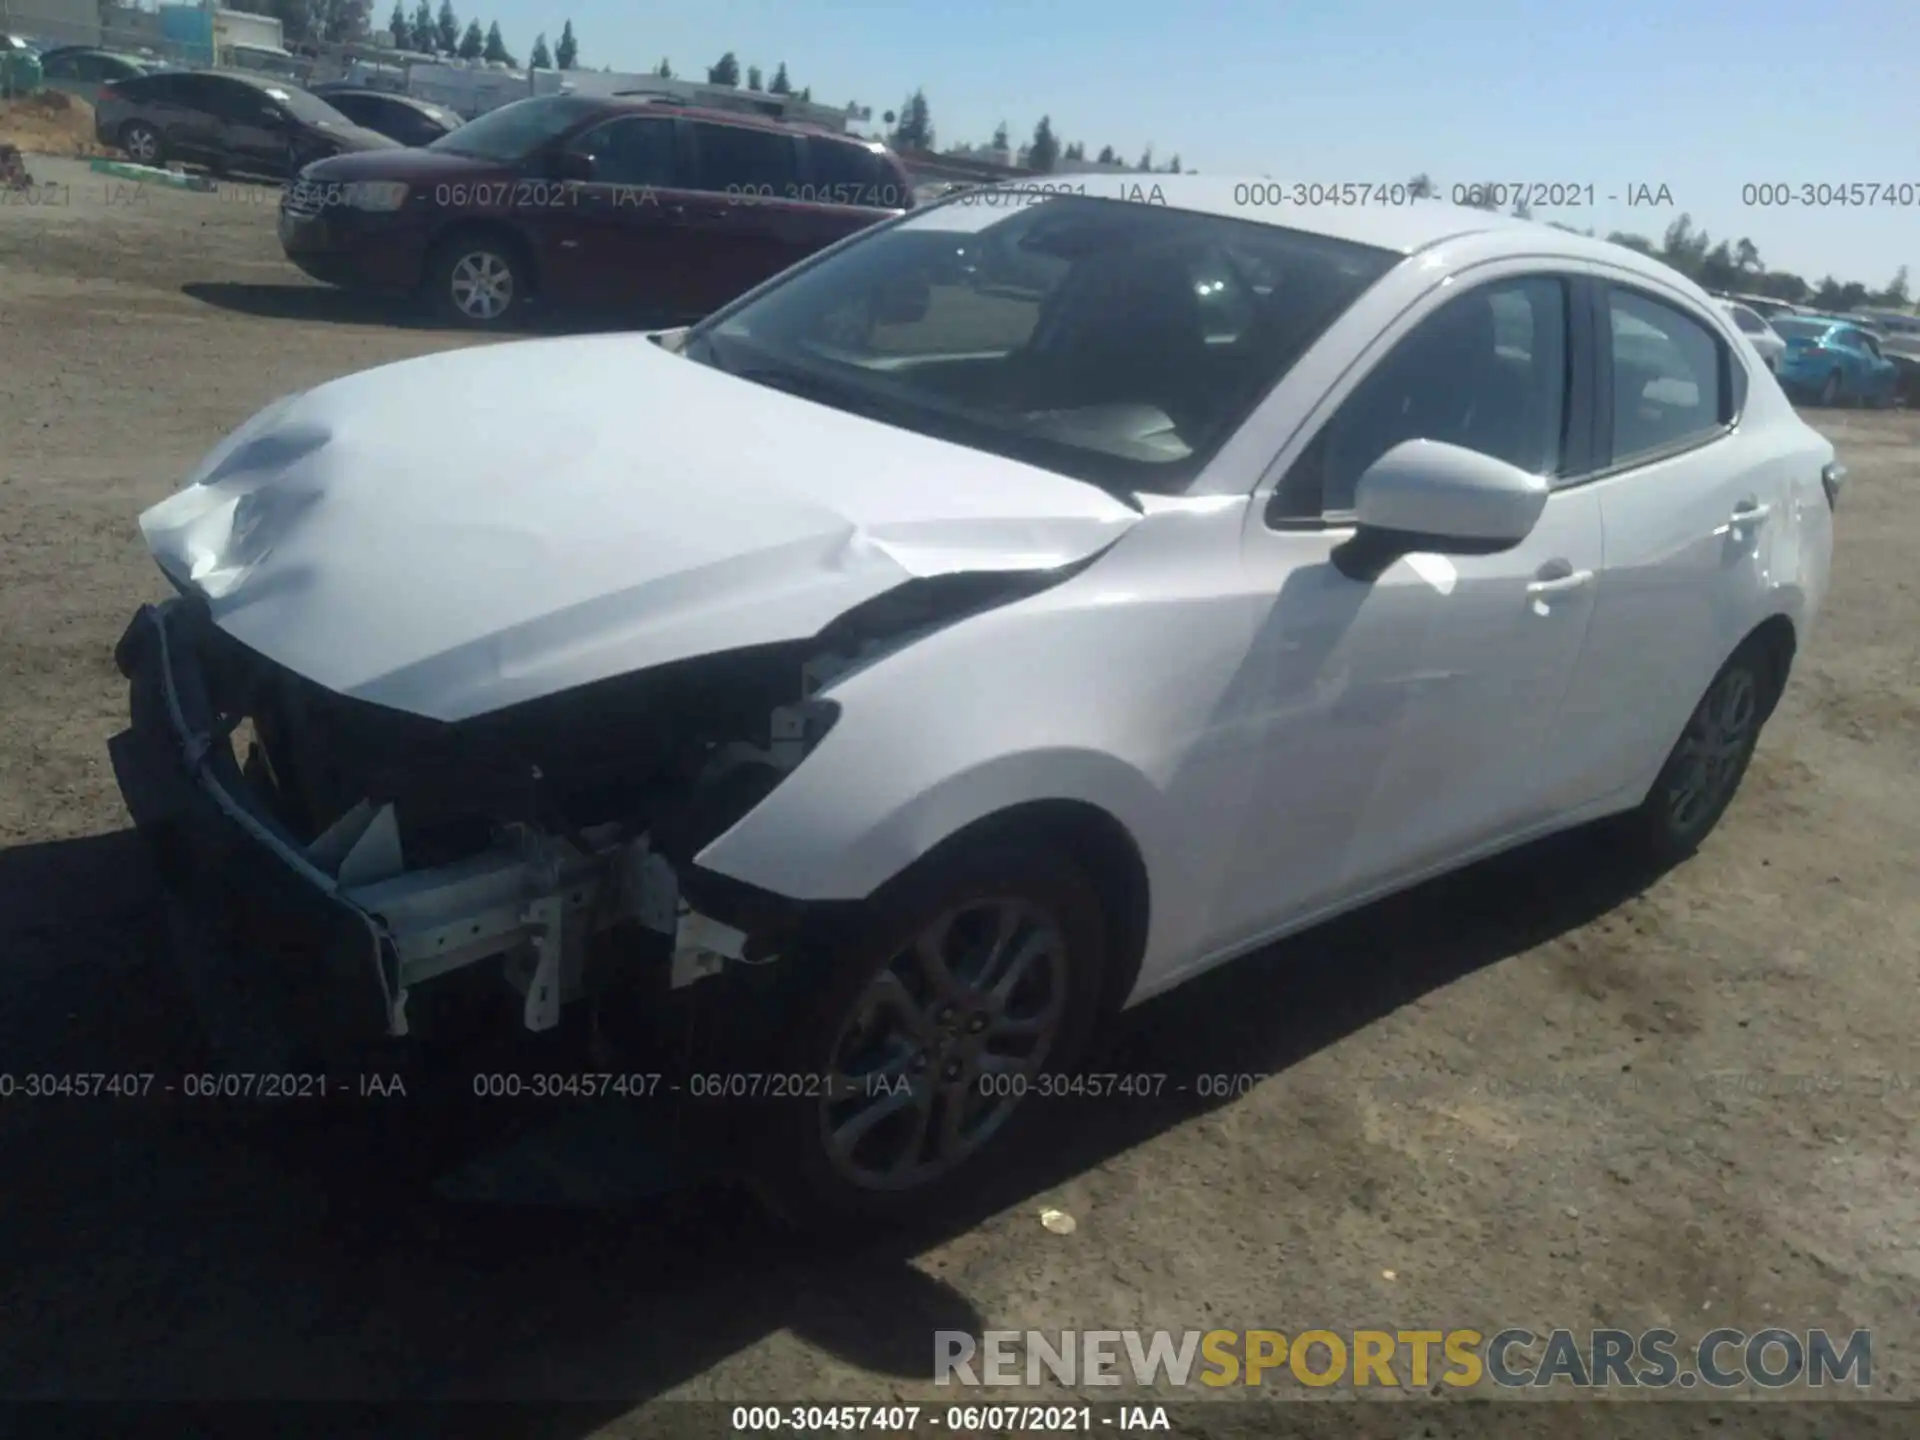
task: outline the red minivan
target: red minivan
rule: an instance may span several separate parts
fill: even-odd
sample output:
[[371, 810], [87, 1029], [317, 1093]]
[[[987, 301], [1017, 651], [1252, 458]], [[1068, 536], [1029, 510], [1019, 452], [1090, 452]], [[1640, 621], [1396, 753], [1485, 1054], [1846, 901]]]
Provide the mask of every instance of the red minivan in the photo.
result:
[[558, 95], [521, 100], [484, 114], [425, 147], [338, 156], [307, 165], [282, 193], [278, 234], [288, 258], [314, 278], [345, 286], [422, 294], [451, 322], [478, 329], [509, 325], [526, 304], [642, 311], [655, 323], [697, 318], [830, 243], [912, 206], [911, 181], [897, 157], [880, 143], [817, 128], [642, 99]]

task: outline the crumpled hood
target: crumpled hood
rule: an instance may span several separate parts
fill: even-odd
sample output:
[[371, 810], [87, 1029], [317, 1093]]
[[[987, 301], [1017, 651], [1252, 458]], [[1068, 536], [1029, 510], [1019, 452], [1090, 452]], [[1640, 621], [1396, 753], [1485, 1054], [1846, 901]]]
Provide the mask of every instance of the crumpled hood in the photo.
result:
[[669, 353], [638, 334], [477, 346], [355, 374], [272, 404], [214, 449], [184, 489], [140, 517], [146, 543], [170, 578], [207, 598], [215, 622], [244, 644], [332, 691], [441, 720], [455, 721], [608, 677], [718, 650], [805, 638], [854, 605], [916, 576], [1054, 568], [1099, 552], [1140, 516], [1093, 486], [771, 391]]

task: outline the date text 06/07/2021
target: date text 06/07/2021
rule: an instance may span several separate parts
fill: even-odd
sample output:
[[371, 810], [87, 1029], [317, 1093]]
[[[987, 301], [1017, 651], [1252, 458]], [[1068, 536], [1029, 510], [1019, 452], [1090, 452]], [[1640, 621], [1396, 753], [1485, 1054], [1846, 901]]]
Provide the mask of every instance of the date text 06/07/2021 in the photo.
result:
[[187, 1072], [163, 1078], [152, 1072], [0, 1072], [0, 1101], [138, 1100], [156, 1098], [259, 1101], [394, 1098], [408, 1095], [404, 1079], [399, 1073], [330, 1074], [323, 1072]]
[[1166, 1433], [1172, 1430], [1164, 1405], [1117, 1404], [1100, 1406], [1078, 1405], [1016, 1404], [933, 1406], [897, 1404], [887, 1406], [792, 1404], [788, 1405], [742, 1405], [731, 1407], [726, 1428], [729, 1436], [784, 1434], [813, 1436], [844, 1433], [888, 1435], [1046, 1433], [1085, 1434], [1104, 1431], [1149, 1431]]

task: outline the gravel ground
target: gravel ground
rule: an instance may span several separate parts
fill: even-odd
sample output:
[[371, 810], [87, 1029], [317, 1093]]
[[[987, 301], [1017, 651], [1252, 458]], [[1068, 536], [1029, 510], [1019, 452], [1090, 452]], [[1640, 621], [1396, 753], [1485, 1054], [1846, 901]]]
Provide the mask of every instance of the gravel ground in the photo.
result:
[[[1008, 1169], [1003, 1197], [972, 1225], [856, 1253], [795, 1251], [724, 1188], [599, 1213], [509, 1209], [436, 1201], [421, 1186], [423, 1119], [397, 1100], [353, 1105], [321, 1124], [236, 1130], [188, 1101], [0, 1100], [0, 1395], [115, 1398], [460, 1397], [589, 1402], [528, 1413], [519, 1434], [654, 1433], [682, 1399], [950, 1400], [928, 1383], [933, 1329], [1623, 1326], [1874, 1329], [1874, 1396], [1915, 1396], [1919, 1051], [1916, 1046], [1920, 744], [1920, 415], [1831, 413], [1818, 417], [1851, 468], [1830, 605], [1729, 818], [1699, 857], [1644, 890], [1619, 877], [1590, 837], [1573, 836], [1442, 882], [1212, 975], [1139, 1014], [1115, 1067], [1264, 1077], [1226, 1104], [1173, 1095], [1061, 1107], [1046, 1155]], [[273, 397], [345, 372], [469, 342], [308, 284], [278, 256], [269, 190], [148, 191], [35, 157], [52, 190], [0, 202], [0, 1072], [179, 1070], [195, 1053], [157, 929], [155, 886], [129, 831], [102, 747], [125, 713], [109, 651], [134, 606], [162, 592], [133, 524], [218, 437]], [[1913, 1433], [1888, 1407], [1853, 1406], [1849, 1425]], [[1661, 1434], [1707, 1425], [1707, 1404], [1662, 1412]], [[1490, 1434], [1483, 1422], [1440, 1418], [1415, 1434]], [[1220, 1423], [1275, 1413], [1227, 1399], [1207, 1409]], [[1043, 1205], [1076, 1217], [1070, 1236], [1041, 1227]], [[462, 423], [455, 395], [424, 425]]]

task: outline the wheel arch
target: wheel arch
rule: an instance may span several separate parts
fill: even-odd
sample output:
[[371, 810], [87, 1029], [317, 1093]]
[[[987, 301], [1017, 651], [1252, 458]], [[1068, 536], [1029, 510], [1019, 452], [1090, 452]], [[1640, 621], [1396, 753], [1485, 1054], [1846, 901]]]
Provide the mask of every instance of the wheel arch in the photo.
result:
[[1108, 810], [1084, 800], [1055, 798], [1021, 802], [985, 815], [954, 832], [915, 862], [912, 868], [939, 863], [941, 857], [1014, 838], [1048, 845], [1086, 873], [1101, 898], [1109, 955], [1102, 995], [1102, 1014], [1116, 1014], [1135, 988], [1144, 956], [1151, 913], [1151, 883], [1145, 859], [1131, 832]]
[[[806, 906], [858, 903], [957, 850], [1018, 833], [1023, 839], [1043, 838], [1088, 871], [1106, 910], [1112, 946], [1106, 1004], [1117, 1007], [1130, 997], [1153, 939], [1154, 897], [1179, 888], [1178, 855], [1158, 853], [1142, 838], [1154, 835], [1154, 789], [1147, 777], [1116, 756], [1076, 749], [1043, 748], [971, 767], [886, 808], [867, 809], [861, 775], [828, 763], [833, 737], [761, 802], [693, 858], [696, 866]], [[798, 849], [793, 838], [802, 835], [811, 843]]]
[[1776, 612], [1757, 624], [1740, 643], [1742, 647], [1751, 644], [1759, 645], [1768, 658], [1771, 674], [1764, 716], [1770, 717], [1784, 692], [1797, 651], [1798, 634], [1794, 619], [1784, 612]]
[[[491, 217], [453, 217], [432, 232], [425, 252], [430, 258], [444, 247], [463, 237], [485, 237], [511, 247], [524, 268], [531, 292], [538, 295], [543, 287], [543, 277], [536, 248], [526, 234], [510, 222]], [[422, 266], [421, 285], [425, 285], [433, 272], [431, 260]]]

